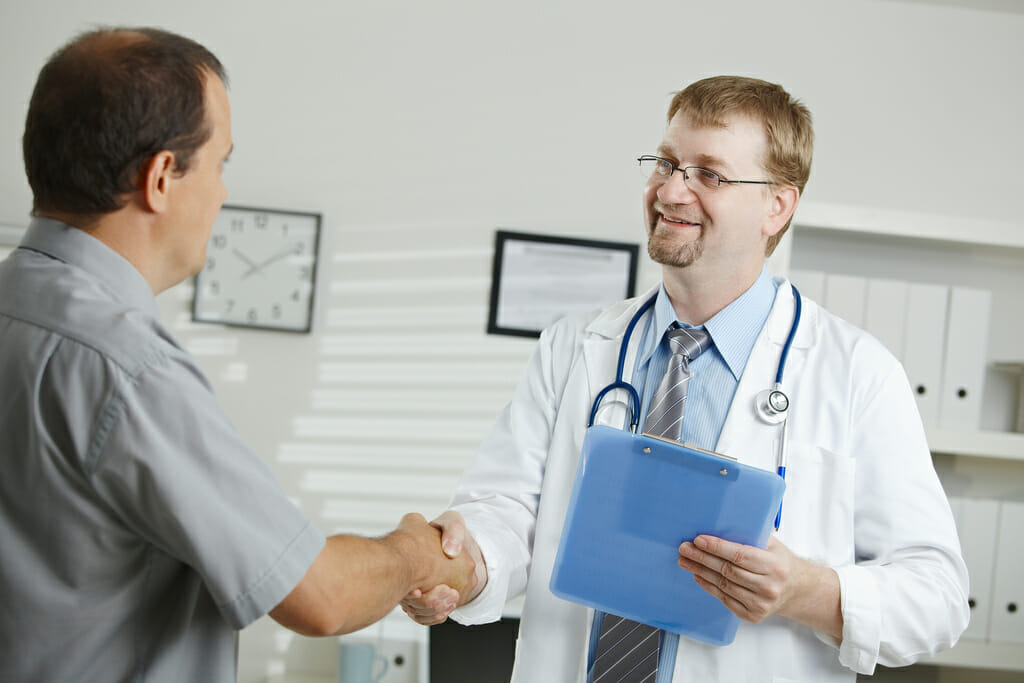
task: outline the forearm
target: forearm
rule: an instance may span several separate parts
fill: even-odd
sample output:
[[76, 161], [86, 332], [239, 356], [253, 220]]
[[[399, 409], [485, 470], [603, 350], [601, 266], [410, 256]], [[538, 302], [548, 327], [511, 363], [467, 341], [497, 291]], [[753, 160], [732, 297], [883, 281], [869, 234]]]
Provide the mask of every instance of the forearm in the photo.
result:
[[318, 636], [342, 634], [363, 628], [385, 616], [412, 590], [445, 583], [461, 593], [470, 593], [474, 587], [473, 562], [466, 552], [451, 560], [444, 556], [440, 547], [440, 532], [418, 516], [408, 516], [395, 531], [379, 539], [342, 535], [331, 537], [300, 583], [270, 614], [279, 623], [302, 634]]
[[269, 614], [281, 624], [304, 635], [317, 636], [343, 634], [362, 628], [384, 617], [415, 583], [411, 564], [394, 545], [384, 540], [339, 535], [328, 538], [326, 545], [299, 585]]

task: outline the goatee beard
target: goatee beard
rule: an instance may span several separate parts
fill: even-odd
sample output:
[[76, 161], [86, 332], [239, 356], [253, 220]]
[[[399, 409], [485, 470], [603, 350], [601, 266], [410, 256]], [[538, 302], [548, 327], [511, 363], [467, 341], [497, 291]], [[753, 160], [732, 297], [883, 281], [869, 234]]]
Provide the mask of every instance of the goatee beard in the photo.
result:
[[702, 255], [704, 245], [702, 237], [694, 241], [679, 245], [673, 244], [671, 240], [660, 234], [656, 230], [649, 235], [647, 249], [650, 258], [658, 264], [674, 267], [688, 267]]

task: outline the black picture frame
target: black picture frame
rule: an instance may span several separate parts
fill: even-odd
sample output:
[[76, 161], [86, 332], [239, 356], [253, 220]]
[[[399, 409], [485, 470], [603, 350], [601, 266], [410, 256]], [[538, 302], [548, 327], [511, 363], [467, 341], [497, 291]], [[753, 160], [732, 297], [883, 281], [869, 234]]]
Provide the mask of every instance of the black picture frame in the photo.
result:
[[[487, 332], [491, 334], [538, 338], [544, 327], [565, 315], [581, 310], [598, 308], [635, 295], [639, 248], [636, 243], [586, 239], [498, 229], [495, 233], [495, 241]], [[575, 254], [582, 258], [610, 258], [626, 264], [621, 274], [623, 281], [622, 291], [601, 301], [589, 300], [587, 296], [578, 296], [580, 292], [566, 291], [565, 284], [574, 282], [573, 272], [549, 273], [553, 281], [560, 280], [558, 291], [550, 291], [536, 300], [545, 302], [545, 312], [535, 311], [536, 316], [518, 315], [519, 321], [509, 321], [510, 316], [502, 307], [509, 276], [507, 270], [510, 248], [515, 245], [532, 245], [537, 248], [538, 262], [545, 255], [560, 254], [566, 258], [565, 264], [570, 264], [569, 256]], [[569, 302], [573, 294], [577, 295], [578, 306]], [[537, 322], [526, 322], [529, 317], [536, 317]], [[548, 265], [557, 268], [557, 263], [549, 260]], [[563, 304], [556, 303], [560, 296]], [[546, 322], [540, 322], [540, 318], [546, 318]]]

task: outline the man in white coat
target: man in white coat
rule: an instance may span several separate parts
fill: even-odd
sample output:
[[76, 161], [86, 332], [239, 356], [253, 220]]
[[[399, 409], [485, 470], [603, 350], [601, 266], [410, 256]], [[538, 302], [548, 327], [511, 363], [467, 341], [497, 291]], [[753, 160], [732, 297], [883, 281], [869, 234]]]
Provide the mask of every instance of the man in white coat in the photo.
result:
[[[543, 333], [519, 387], [457, 489], [451, 508], [437, 520], [450, 553], [467, 546], [477, 557], [478, 589], [461, 598], [444, 586], [408, 595], [402, 606], [419, 623], [438, 623], [449, 615], [465, 625], [498, 620], [506, 600], [526, 592], [512, 681], [565, 683], [590, 680], [602, 614], [553, 596], [549, 583], [593, 400], [611, 380], [627, 323], [647, 300], [655, 299], [628, 342], [624, 376], [639, 389], [644, 415], [671, 353], [663, 336], [670, 324], [702, 328], [711, 335], [712, 348], [693, 359], [681, 439], [774, 472], [780, 428], [757, 418], [755, 397], [771, 385], [794, 317], [794, 294], [788, 281], [768, 276], [763, 266], [789, 224], [810, 172], [813, 136], [809, 111], [777, 85], [749, 78], [717, 77], [696, 82], [673, 97], [663, 143], [640, 163], [651, 171], [643, 192], [649, 255], [663, 266], [663, 282], [646, 294], [598, 313], [561, 320]], [[763, 550], [703, 535], [679, 547], [680, 581], [696, 581], [742, 620], [733, 644], [718, 647], [661, 632], [656, 681], [851, 681], [879, 665], [903, 666], [953, 645], [968, 622], [967, 577], [951, 512], [932, 464], [921, 420], [903, 367], [876, 339], [804, 299], [802, 317], [786, 362], [785, 385], [790, 398], [788, 476], [781, 526]], [[620, 400], [598, 413], [597, 423], [623, 428], [628, 417]], [[640, 679], [627, 675], [602, 677], [600, 681]]]

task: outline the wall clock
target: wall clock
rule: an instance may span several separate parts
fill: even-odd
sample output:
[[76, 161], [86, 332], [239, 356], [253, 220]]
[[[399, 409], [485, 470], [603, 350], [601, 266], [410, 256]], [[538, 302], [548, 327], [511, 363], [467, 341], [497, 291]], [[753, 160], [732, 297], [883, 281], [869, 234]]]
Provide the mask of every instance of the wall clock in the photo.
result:
[[193, 321], [292, 332], [307, 333], [311, 330], [321, 214], [224, 205], [216, 219], [207, 248], [207, 264], [196, 277], [192, 316]]

